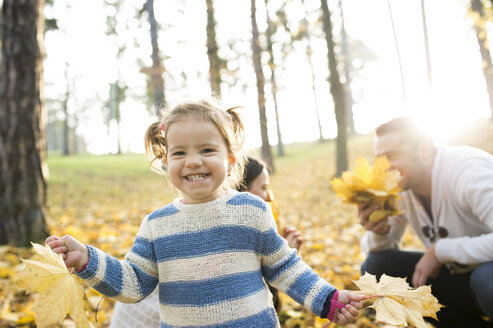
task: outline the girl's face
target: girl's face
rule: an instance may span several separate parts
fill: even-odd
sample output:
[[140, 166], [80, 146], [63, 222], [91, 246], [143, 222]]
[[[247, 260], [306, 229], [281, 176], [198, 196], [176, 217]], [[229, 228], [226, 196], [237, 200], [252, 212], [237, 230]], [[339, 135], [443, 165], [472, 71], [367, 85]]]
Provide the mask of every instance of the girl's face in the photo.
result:
[[273, 201], [272, 200], [272, 199], [269, 186], [269, 175], [268, 170], [264, 168], [259, 176], [256, 177], [251, 183], [248, 189], [248, 193], [249, 192], [256, 195], [260, 197], [267, 202]]
[[181, 191], [185, 203], [202, 203], [214, 200], [220, 197], [224, 192], [221, 188], [236, 160], [234, 156], [229, 154], [224, 141], [214, 124], [210, 122], [193, 118], [188, 118], [177, 122], [170, 125], [167, 132], [168, 151], [166, 159], [170, 181], [177, 189]]

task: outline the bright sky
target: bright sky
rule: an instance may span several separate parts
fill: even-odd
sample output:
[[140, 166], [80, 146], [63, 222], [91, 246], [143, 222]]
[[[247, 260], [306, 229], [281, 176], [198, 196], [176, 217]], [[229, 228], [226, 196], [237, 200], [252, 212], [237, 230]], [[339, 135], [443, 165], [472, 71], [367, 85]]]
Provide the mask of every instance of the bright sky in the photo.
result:
[[[404, 74], [408, 104], [405, 114], [402, 98], [399, 70], [389, 14], [387, 0], [343, 0], [346, 29], [349, 36], [363, 41], [377, 56], [376, 60], [366, 63], [353, 82], [355, 120], [358, 132], [368, 132], [384, 121], [403, 114], [414, 116], [430, 128], [437, 138], [444, 137], [463, 128], [473, 119], [489, 117], [489, 108], [477, 42], [470, 18], [466, 17], [465, 0], [425, 0], [433, 80], [433, 94], [428, 96], [420, 1], [391, 1]], [[108, 85], [120, 74], [129, 83], [129, 95], [122, 105], [123, 150], [143, 152], [142, 138], [146, 128], [155, 118], [147, 113], [143, 100], [145, 79], [136, 62], [136, 56], [150, 66], [150, 38], [147, 25], [140, 28], [129, 0], [124, 7], [127, 27], [120, 26], [121, 42], [130, 43], [118, 69], [114, 41], [105, 35], [105, 13], [99, 0], [71, 2], [71, 9], [66, 8], [66, 2], [55, 2], [55, 7], [46, 12], [59, 18], [61, 31], [48, 33], [46, 39], [47, 58], [45, 65], [46, 95], [55, 98], [64, 92], [66, 83], [64, 76], [65, 62], [69, 60], [69, 75], [74, 81], [74, 95], [70, 103], [73, 108], [87, 108], [77, 127], [78, 132], [85, 135], [91, 152], [100, 153], [116, 150], [115, 127], [107, 130], [101, 118], [101, 102], [108, 97]], [[156, 18], [162, 26], [170, 26], [159, 35], [161, 52], [166, 55], [165, 64], [168, 71], [165, 75], [168, 101], [172, 104], [185, 99], [195, 99], [209, 94], [208, 65], [206, 50], [206, 24], [205, 1], [187, 0], [181, 5], [179, 1], [155, 2]], [[296, 44], [294, 53], [287, 58], [285, 67], [277, 72], [281, 89], [278, 96], [283, 138], [285, 143], [318, 139], [315, 109], [319, 109], [325, 137], [334, 137], [336, 132], [332, 102], [327, 81], [327, 62], [325, 40], [313, 36], [314, 62], [316, 73], [317, 104], [315, 104], [311, 86], [311, 73], [308, 66], [303, 43]], [[220, 55], [229, 59], [229, 69], [240, 71], [240, 77], [232, 87], [223, 86], [223, 106], [244, 106], [243, 114], [247, 130], [247, 147], [259, 146], [260, 139], [255, 78], [250, 57], [241, 58], [228, 51], [226, 45], [234, 40], [234, 49], [250, 53], [250, 1], [215, 0], [218, 44], [222, 47]], [[267, 104], [270, 141], [274, 145], [277, 141], [271, 95], [267, 93]], [[288, 16], [300, 18], [305, 13], [298, 0], [288, 5]], [[320, 0], [305, 0], [311, 13], [307, 19], [316, 21]], [[257, 1], [259, 28], [263, 32], [265, 15], [264, 1]], [[337, 13], [337, 1], [328, 1], [335, 17]], [[281, 0], [270, 0], [273, 9]], [[189, 78], [184, 83], [183, 74]]]

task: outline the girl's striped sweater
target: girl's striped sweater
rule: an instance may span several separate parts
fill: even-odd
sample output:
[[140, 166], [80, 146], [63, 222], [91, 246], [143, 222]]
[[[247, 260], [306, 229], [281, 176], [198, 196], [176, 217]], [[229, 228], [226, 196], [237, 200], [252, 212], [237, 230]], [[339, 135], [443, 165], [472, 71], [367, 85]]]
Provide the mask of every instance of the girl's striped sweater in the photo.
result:
[[280, 290], [285, 292], [295, 300], [319, 316], [326, 317], [330, 306], [330, 301], [336, 289], [317, 275], [296, 253], [278, 233], [269, 205], [258, 197], [248, 193], [241, 193], [231, 190], [225, 196], [210, 202], [199, 204], [182, 204], [178, 198], [170, 204], [153, 212], [144, 219], [131, 250], [123, 260], [118, 260], [89, 245], [90, 260], [85, 270], [77, 274], [91, 286], [103, 294], [123, 302], [137, 302], [150, 294], [159, 283], [159, 292], [161, 327], [280, 327], [265, 281]]

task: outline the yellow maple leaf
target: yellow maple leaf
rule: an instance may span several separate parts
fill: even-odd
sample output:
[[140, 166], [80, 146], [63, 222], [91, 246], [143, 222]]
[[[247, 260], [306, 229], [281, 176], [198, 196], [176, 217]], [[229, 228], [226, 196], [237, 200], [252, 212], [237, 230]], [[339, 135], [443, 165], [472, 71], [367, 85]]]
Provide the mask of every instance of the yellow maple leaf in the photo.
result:
[[48, 327], [52, 327], [63, 322], [68, 313], [73, 320], [77, 328], [89, 328], [90, 324], [87, 318], [85, 310], [86, 302], [84, 299], [84, 292], [81, 284], [77, 281], [77, 277], [68, 270], [62, 258], [62, 254], [56, 254], [47, 246], [43, 247], [41, 244], [32, 243], [37, 258], [32, 260], [22, 259], [25, 264], [25, 269], [19, 273], [16, 282], [18, 286], [25, 289], [31, 293], [37, 292], [39, 296], [31, 310], [35, 313], [35, 320], [38, 328]]
[[366, 273], [359, 280], [353, 281], [360, 290], [358, 293], [368, 296], [368, 298], [373, 300], [372, 306], [376, 311], [376, 320], [393, 325], [404, 326], [408, 323], [418, 328], [424, 328], [428, 327], [423, 318], [425, 316], [437, 319], [436, 314], [442, 306], [438, 301], [431, 293], [431, 287], [427, 285], [414, 289], [411, 288], [404, 278], [397, 278], [388, 276], [383, 274], [377, 284], [376, 276]]
[[390, 170], [390, 163], [385, 156], [376, 157], [372, 166], [365, 157], [358, 157], [354, 166], [353, 171], [344, 171], [341, 178], [334, 178], [331, 183], [334, 190], [338, 196], [342, 198], [345, 203], [356, 204], [360, 202], [367, 202], [370, 206], [377, 205], [381, 208], [372, 213], [368, 219], [372, 222], [376, 222], [389, 215], [396, 215], [400, 213], [397, 202], [399, 198], [398, 193], [402, 190], [398, 187], [401, 177], [399, 170]]

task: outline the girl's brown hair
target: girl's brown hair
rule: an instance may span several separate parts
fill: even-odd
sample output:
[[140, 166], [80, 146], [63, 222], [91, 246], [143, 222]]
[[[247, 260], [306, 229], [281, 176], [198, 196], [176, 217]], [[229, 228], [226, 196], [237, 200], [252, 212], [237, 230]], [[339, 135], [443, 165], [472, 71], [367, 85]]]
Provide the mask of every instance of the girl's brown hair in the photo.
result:
[[229, 175], [224, 187], [234, 188], [239, 184], [243, 175], [244, 159], [240, 152], [244, 142], [244, 127], [240, 116], [236, 111], [239, 107], [235, 107], [224, 110], [210, 100], [203, 99], [197, 102], [185, 102], [176, 106], [169, 111], [165, 111], [161, 120], [150, 125], [145, 134], [145, 144], [146, 156], [153, 170], [161, 175], [165, 173], [163, 162], [167, 157], [168, 146], [167, 141], [167, 133], [170, 126], [174, 123], [185, 119], [192, 118], [211, 122], [215, 125], [219, 133], [223, 138], [228, 153], [237, 160]]

